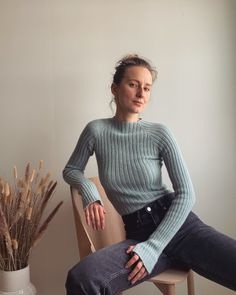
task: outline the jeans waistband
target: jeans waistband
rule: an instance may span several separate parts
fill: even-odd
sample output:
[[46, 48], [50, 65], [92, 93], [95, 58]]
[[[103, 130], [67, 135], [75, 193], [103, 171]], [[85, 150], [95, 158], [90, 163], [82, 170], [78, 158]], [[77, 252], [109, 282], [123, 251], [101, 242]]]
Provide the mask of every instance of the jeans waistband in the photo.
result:
[[167, 211], [170, 206], [172, 201], [174, 198], [174, 193], [169, 193], [165, 195], [150, 203], [146, 205], [142, 208], [134, 212], [127, 215], [123, 215], [122, 217], [123, 221], [125, 224], [130, 221], [140, 217], [141, 216], [147, 214], [151, 214], [153, 210], [154, 211], [161, 211], [164, 213]]

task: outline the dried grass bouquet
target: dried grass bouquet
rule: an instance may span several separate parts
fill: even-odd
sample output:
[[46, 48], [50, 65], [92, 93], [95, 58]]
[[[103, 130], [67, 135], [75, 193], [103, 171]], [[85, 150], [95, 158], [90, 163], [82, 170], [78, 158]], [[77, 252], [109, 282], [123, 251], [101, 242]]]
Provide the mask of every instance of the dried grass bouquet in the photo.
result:
[[38, 171], [32, 170], [31, 171], [30, 164], [26, 165], [25, 174], [23, 178], [18, 178], [16, 166], [14, 169], [14, 181], [11, 187], [7, 182], [0, 178], [0, 269], [6, 271], [10, 271], [22, 269], [28, 265], [29, 255], [32, 249], [39, 241], [46, 230], [50, 222], [55, 215], [62, 204], [62, 201], [57, 205], [43, 222], [42, 221], [43, 214], [48, 203], [55, 190], [57, 182], [50, 180], [50, 172], [45, 176], [42, 175], [43, 161], [40, 161]]

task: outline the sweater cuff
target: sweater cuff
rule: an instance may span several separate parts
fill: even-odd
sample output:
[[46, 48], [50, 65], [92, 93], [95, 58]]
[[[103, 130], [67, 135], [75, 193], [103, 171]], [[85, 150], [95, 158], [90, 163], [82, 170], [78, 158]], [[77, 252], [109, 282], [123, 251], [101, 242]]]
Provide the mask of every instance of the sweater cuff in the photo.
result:
[[143, 242], [136, 245], [133, 250], [140, 258], [142, 261], [146, 269], [149, 274], [151, 273], [158, 259], [161, 254], [161, 251], [159, 254], [156, 250], [155, 253], [151, 248], [150, 250], [150, 246], [147, 245], [146, 242]]
[[80, 186], [79, 192], [80, 192], [82, 196], [82, 201], [84, 209], [85, 208], [91, 203], [98, 201], [103, 205], [102, 202], [101, 198], [95, 184], [91, 181], [87, 181], [87, 182]]

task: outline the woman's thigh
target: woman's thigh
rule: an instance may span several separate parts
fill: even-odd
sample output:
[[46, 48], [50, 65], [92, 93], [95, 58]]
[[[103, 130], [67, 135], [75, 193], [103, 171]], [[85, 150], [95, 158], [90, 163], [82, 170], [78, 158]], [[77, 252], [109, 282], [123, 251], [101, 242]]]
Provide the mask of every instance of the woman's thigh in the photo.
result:
[[[131, 245], [134, 245], [138, 242], [130, 239], [99, 250], [83, 259], [69, 271], [66, 284], [67, 294], [71, 295], [76, 294], [87, 294], [91, 295], [96, 294], [105, 294], [107, 295], [116, 294], [124, 290], [131, 288], [132, 286], [128, 280], [128, 275], [131, 271], [131, 269], [126, 269], [125, 266], [130, 257], [126, 252], [127, 248]], [[164, 254], [160, 256], [160, 257], [152, 273], [144, 278], [143, 280], [136, 283], [135, 285], [163, 271], [171, 266], [171, 260]]]
[[168, 245], [164, 251], [167, 255], [187, 265], [195, 271], [203, 276], [229, 288], [236, 290], [236, 241], [233, 239], [219, 232], [213, 228], [203, 223], [195, 214], [191, 212], [184, 224]]

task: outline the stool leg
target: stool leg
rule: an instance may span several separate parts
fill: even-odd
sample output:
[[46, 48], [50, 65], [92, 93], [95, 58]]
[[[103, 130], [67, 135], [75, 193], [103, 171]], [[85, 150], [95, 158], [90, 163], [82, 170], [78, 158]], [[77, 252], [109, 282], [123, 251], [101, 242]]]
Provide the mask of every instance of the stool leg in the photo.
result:
[[173, 284], [169, 285], [167, 285], [167, 291], [166, 295], [175, 295], [176, 294], [175, 289], [175, 285]]
[[195, 295], [194, 280], [194, 275], [192, 270], [190, 270], [187, 278], [187, 285], [188, 291], [188, 295]]
[[176, 295], [175, 288], [175, 284], [168, 284], [168, 285], [166, 284], [154, 283], [162, 293], [164, 295]]

